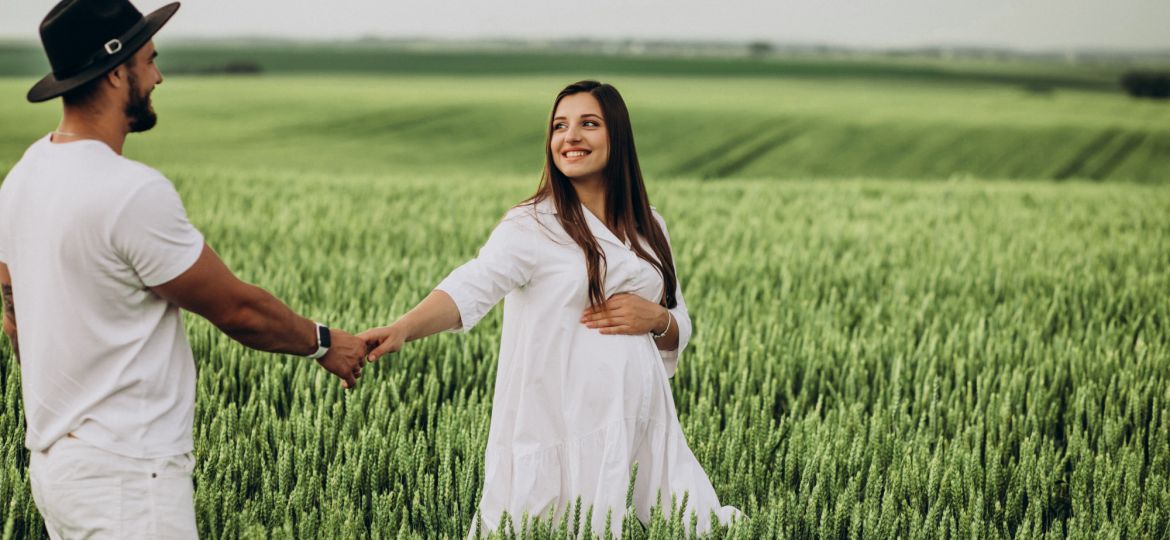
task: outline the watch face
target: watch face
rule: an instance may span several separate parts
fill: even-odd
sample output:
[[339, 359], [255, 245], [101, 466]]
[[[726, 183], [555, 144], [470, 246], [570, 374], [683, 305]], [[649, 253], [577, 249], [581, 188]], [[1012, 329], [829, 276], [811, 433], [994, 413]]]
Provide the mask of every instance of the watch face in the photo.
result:
[[328, 327], [322, 325], [318, 325], [318, 343], [320, 347], [328, 348], [331, 347], [331, 340], [330, 331]]

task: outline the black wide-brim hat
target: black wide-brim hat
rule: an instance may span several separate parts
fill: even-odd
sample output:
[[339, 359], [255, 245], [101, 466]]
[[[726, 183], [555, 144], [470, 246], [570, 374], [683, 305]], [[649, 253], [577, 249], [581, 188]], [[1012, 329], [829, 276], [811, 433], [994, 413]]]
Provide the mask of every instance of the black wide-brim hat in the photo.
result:
[[66, 93], [104, 75], [125, 61], [141, 48], [160, 30], [181, 6], [178, 2], [170, 3], [144, 17], [128, 0], [61, 0], [41, 22], [40, 31], [42, 43], [53, 71], [44, 77], [29, 90], [26, 98], [31, 102], [43, 102]]

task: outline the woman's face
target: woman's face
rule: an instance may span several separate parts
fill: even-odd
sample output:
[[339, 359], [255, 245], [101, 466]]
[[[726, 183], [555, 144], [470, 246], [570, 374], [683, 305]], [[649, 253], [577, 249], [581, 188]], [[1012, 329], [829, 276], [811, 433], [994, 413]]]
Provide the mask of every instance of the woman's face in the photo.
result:
[[609, 153], [609, 137], [599, 102], [589, 92], [582, 92], [564, 97], [557, 106], [551, 128], [550, 148], [556, 167], [566, 176], [573, 179], [585, 178], [601, 174], [607, 164]]

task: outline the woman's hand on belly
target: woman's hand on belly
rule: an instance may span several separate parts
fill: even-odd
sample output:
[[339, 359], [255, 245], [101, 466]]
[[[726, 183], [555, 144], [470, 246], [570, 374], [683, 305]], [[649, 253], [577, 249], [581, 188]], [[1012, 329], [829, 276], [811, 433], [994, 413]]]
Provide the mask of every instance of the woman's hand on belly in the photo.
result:
[[592, 329], [599, 329], [601, 334], [619, 334], [636, 335], [662, 331], [667, 327], [670, 315], [668, 310], [664, 307], [634, 294], [622, 293], [610, 297], [603, 305], [596, 308], [586, 308], [580, 322]]

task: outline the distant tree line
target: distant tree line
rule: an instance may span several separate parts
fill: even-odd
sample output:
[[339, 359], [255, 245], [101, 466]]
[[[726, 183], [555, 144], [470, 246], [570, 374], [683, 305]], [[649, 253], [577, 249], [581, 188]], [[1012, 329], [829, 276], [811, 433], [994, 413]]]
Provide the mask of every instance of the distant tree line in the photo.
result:
[[1124, 74], [1121, 79], [1121, 84], [1124, 90], [1132, 97], [1139, 98], [1165, 99], [1170, 98], [1170, 72], [1131, 71]]
[[222, 64], [197, 66], [181, 65], [170, 67], [166, 70], [170, 73], [186, 74], [209, 75], [221, 74], [234, 75], [252, 75], [262, 73], [262, 68], [258, 62], [247, 60], [233, 60]]

